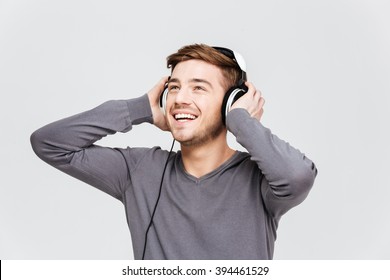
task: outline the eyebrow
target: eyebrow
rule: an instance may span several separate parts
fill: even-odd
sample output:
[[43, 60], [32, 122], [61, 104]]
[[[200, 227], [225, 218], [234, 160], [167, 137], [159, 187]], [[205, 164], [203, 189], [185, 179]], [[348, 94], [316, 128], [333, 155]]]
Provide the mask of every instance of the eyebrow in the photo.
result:
[[[212, 84], [208, 81], [204, 79], [196, 78], [194, 78], [189, 80], [189, 83], [204, 83], [211, 87], [212, 88], [213, 88]], [[179, 79], [175, 78], [171, 78], [168, 82], [168, 84], [171, 83], [180, 83]]]

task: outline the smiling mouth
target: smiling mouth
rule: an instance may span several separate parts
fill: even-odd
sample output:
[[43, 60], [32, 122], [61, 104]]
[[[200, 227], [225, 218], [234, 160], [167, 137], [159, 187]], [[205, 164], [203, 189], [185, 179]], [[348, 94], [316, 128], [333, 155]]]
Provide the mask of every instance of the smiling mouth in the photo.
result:
[[180, 122], [185, 122], [194, 120], [198, 117], [197, 116], [190, 114], [182, 113], [178, 113], [180, 114], [175, 114], [174, 116], [175, 120], [179, 121]]

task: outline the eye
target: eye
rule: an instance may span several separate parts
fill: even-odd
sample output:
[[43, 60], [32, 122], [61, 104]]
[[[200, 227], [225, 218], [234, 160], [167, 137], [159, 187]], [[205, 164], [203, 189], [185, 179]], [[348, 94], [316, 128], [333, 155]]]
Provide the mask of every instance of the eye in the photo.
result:
[[205, 89], [203, 87], [199, 86], [195, 86], [194, 89], [194, 91], [205, 91]]
[[169, 92], [174, 91], [180, 90], [178, 89], [180, 88], [176, 85], [170, 85], [168, 88]]

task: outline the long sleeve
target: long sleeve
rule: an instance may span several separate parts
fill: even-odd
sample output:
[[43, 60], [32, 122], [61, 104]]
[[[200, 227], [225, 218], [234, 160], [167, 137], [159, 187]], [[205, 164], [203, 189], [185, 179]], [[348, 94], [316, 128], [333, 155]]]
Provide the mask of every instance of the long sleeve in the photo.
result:
[[290, 209], [303, 201], [308, 194], [314, 182], [317, 172], [314, 163], [298, 150], [271, 133], [269, 129], [264, 127], [257, 119], [251, 118], [248, 112], [243, 109], [234, 109], [227, 115], [227, 127], [233, 134], [241, 145], [246, 148], [250, 155], [252, 160], [256, 162], [262, 174], [261, 191], [265, 205], [269, 214], [275, 217], [279, 217]]
[[94, 145], [95, 142], [108, 135], [118, 132], [127, 132], [132, 129], [132, 126], [144, 122], [152, 123], [153, 119], [147, 95], [144, 95], [138, 98], [127, 100], [108, 101], [93, 109], [55, 122], [49, 124], [37, 130], [32, 134], [30, 139], [33, 150], [42, 160], [66, 173], [100, 189], [116, 198], [121, 199], [126, 185], [129, 179], [129, 163], [125, 161], [122, 150]]

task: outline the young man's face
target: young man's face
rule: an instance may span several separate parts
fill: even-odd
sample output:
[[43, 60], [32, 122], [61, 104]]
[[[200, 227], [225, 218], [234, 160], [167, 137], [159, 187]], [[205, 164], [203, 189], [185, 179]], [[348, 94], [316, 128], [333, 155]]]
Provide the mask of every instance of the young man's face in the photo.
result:
[[222, 102], [225, 91], [222, 85], [223, 78], [221, 70], [215, 66], [200, 60], [189, 60], [178, 63], [172, 73], [168, 86], [169, 91], [167, 99], [167, 122], [173, 137], [183, 145], [187, 146], [202, 145], [214, 139], [225, 131], [221, 118], [221, 110]]

